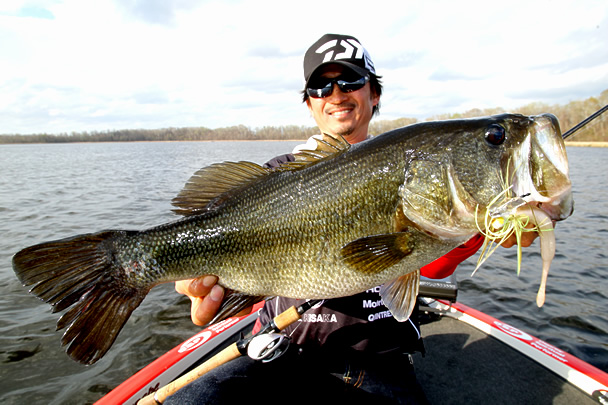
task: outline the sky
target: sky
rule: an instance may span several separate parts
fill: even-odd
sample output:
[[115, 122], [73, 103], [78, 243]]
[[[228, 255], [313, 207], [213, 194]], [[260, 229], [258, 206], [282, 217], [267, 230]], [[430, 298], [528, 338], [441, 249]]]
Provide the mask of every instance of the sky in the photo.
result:
[[239, 125], [251, 127], [294, 125], [316, 125], [300, 96], [304, 84], [302, 62], [305, 50], [326, 32], [355, 35], [368, 51], [385, 86], [378, 118], [390, 120], [403, 117], [423, 119], [440, 114], [498, 107], [515, 112], [517, 108], [536, 101], [557, 106], [597, 96], [608, 87], [608, 3], [604, 0], [550, 1], [543, 0], [477, 1], [360, 1], [338, 2], [310, 0], [305, 2], [225, 0], [213, 1], [181, 0], [13, 0], [0, 2], [0, 134], [63, 133], [143, 128], [196, 127], [218, 128]]

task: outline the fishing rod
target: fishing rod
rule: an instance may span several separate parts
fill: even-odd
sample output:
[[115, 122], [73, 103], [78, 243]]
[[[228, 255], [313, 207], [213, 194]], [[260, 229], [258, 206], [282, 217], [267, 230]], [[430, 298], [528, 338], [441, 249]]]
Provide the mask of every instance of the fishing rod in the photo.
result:
[[[168, 384], [138, 401], [137, 405], [158, 405], [163, 403], [168, 397], [205, 374], [219, 366], [246, 354], [257, 360], [269, 361], [279, 356], [286, 347], [287, 342], [283, 335], [277, 336], [276, 333], [284, 329], [300, 319], [302, 314], [323, 300], [318, 299], [314, 300], [310, 300], [297, 307], [293, 306], [275, 317], [269, 322], [258, 332], [254, 335], [248, 338], [243, 338], [227, 347], [205, 362], [181, 377]], [[266, 336], [270, 338], [263, 340], [264, 347], [257, 347], [253, 354], [248, 351], [250, 345], [257, 338]]]
[[573, 134], [579, 130], [593, 120], [599, 116], [607, 110], [608, 110], [608, 104], [588, 117], [562, 135], [562, 138], [565, 139]]

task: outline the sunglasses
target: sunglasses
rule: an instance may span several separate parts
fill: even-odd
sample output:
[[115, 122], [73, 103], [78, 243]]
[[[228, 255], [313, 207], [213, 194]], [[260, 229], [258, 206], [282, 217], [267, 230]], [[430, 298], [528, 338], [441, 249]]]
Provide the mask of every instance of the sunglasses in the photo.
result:
[[359, 90], [370, 80], [369, 76], [354, 76], [350, 75], [346, 77], [343, 75], [333, 78], [318, 77], [309, 83], [309, 87], [307, 87], [306, 92], [311, 98], [324, 98], [330, 96], [333, 91], [333, 85], [336, 84], [342, 93], [347, 93]]

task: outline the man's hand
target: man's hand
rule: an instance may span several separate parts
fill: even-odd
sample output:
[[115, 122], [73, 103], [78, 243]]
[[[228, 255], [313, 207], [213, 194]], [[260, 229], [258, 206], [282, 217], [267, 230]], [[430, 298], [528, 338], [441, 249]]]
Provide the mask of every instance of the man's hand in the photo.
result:
[[191, 318], [193, 323], [199, 326], [203, 326], [210, 322], [217, 313], [224, 296], [224, 288], [216, 284], [219, 279], [215, 276], [206, 276], [195, 279], [177, 281], [175, 287], [177, 292], [188, 296], [192, 302], [191, 307]]

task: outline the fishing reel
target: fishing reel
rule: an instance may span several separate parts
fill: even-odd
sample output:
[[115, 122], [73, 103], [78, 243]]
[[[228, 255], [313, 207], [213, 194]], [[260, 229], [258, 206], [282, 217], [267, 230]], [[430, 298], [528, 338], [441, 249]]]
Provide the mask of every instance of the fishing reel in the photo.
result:
[[283, 334], [277, 333], [265, 333], [253, 337], [249, 343], [247, 349], [247, 353], [250, 358], [264, 362], [269, 362], [276, 359], [286, 352], [289, 345], [289, 338]]

